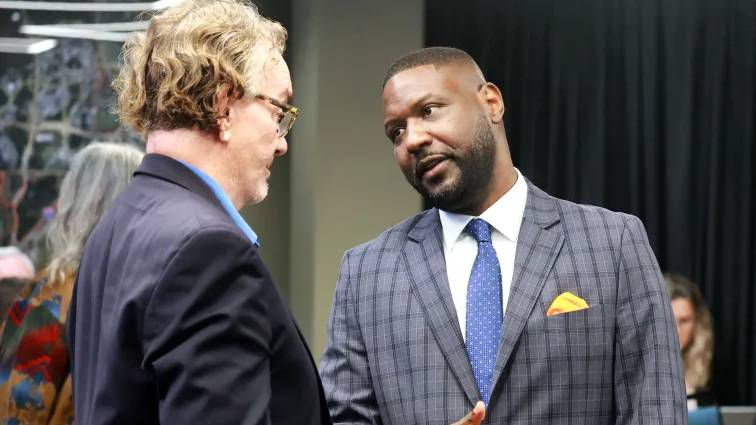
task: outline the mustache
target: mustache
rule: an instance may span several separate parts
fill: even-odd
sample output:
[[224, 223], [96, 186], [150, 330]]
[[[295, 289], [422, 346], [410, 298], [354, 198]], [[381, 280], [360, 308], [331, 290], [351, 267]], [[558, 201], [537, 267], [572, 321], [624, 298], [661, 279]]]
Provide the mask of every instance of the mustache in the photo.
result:
[[453, 155], [446, 152], [432, 152], [423, 150], [416, 155], [415, 172], [415, 179], [421, 179], [423, 174], [439, 163], [447, 159], [453, 159]]

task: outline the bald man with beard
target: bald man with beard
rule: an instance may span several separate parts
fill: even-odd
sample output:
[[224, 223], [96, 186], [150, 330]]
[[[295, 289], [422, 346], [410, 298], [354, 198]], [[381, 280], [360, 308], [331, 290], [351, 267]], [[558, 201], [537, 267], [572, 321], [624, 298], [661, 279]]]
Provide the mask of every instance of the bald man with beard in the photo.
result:
[[327, 347], [321, 359], [321, 374], [333, 422], [339, 424], [448, 424], [468, 414], [461, 423], [480, 423], [483, 401], [486, 424], [685, 424], [687, 416], [682, 371], [674, 320], [659, 268], [640, 220], [634, 216], [554, 198], [531, 183], [513, 165], [504, 126], [504, 106], [500, 89], [486, 80], [474, 60], [463, 51], [450, 48], [426, 48], [401, 57], [388, 70], [382, 93], [385, 132], [393, 147], [394, 158], [409, 183], [434, 206], [390, 228], [371, 241], [345, 252], [329, 322]]

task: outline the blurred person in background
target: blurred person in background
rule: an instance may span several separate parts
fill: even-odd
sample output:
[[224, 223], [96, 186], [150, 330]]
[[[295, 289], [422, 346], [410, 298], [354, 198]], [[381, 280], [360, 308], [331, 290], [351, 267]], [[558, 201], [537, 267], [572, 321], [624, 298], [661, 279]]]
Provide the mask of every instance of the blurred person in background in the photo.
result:
[[686, 392], [688, 396], [688, 408], [692, 410], [702, 405], [713, 404], [714, 398], [710, 388], [711, 370], [714, 342], [711, 316], [700, 291], [696, 284], [689, 279], [679, 274], [665, 273], [664, 276], [671, 301], [673, 313], [676, 321], [684, 368]]
[[30, 258], [16, 247], [12, 246], [0, 247], [0, 279], [10, 278], [31, 279], [34, 277], [35, 271], [34, 266]]
[[6, 247], [0, 247], [0, 314], [4, 314], [19, 291], [29, 280], [33, 279], [35, 272], [34, 266], [30, 258], [15, 246], [8, 246]]
[[64, 325], [83, 246], [92, 229], [117, 196], [126, 187], [143, 156], [137, 148], [127, 145], [107, 143], [93, 143], [84, 148], [74, 156], [69, 170], [62, 181], [58, 201], [58, 212], [50, 224], [47, 237], [52, 257], [51, 261], [35, 280], [23, 289], [14, 301], [0, 330], [0, 423], [18, 425], [41, 424], [72, 424], [73, 410], [68, 350], [64, 335]]

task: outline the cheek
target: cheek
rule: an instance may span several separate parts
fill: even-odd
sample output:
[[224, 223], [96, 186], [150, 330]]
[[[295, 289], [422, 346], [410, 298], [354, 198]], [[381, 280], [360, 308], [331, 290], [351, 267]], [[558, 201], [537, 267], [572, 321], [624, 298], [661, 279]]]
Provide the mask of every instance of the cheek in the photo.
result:
[[678, 327], [679, 338], [681, 346], [681, 349], [683, 349], [692, 342], [693, 334], [693, 326], [689, 324], [683, 324]]
[[400, 168], [400, 169], [404, 170], [404, 168], [411, 166], [411, 159], [407, 152], [403, 149], [399, 147], [395, 147], [393, 150], [393, 153], [395, 161]]
[[475, 120], [459, 120], [452, 118], [444, 118], [433, 124], [433, 133], [446, 144], [456, 144], [470, 139], [471, 135], [475, 134], [477, 129]]
[[257, 136], [250, 147], [249, 145], [249, 152], [258, 162], [267, 162], [274, 155], [276, 147], [276, 134], [274, 130], [274, 133], [266, 132]]
[[398, 152], [395, 149], [395, 155], [394, 153], [395, 160], [400, 170], [410, 182], [414, 181], [415, 177], [414, 168], [414, 161], [412, 156], [406, 153], [406, 151]]

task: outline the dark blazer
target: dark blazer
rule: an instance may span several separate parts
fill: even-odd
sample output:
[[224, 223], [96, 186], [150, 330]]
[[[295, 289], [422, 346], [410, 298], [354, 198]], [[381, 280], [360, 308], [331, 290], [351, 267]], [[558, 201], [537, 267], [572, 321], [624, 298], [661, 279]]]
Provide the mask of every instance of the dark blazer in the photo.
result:
[[90, 425], [113, 424], [325, 424], [330, 422], [317, 370], [293, 318], [254, 245], [233, 222], [209, 188], [189, 169], [169, 157], [152, 154], [145, 156], [132, 181], [95, 228], [84, 249], [67, 325], [70, 339], [76, 423]]
[[[675, 323], [663, 279], [639, 218], [553, 198], [528, 182], [527, 200], [516, 248], [514, 271], [495, 365], [492, 391], [484, 423], [502, 425], [586, 424], [597, 425], [622, 424], [686, 425], [687, 419], [682, 369]], [[448, 424], [462, 417], [481, 399], [470, 364], [448, 284], [439, 211], [431, 208], [389, 229], [375, 239], [348, 251], [344, 257], [330, 321], [327, 347], [321, 359], [322, 377], [334, 424]], [[561, 294], [568, 291], [584, 299], [591, 308], [547, 317], [550, 305]]]

